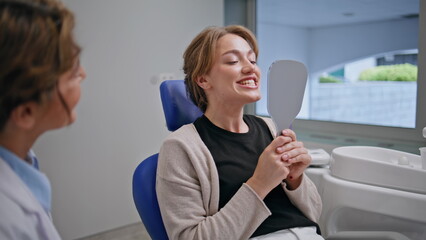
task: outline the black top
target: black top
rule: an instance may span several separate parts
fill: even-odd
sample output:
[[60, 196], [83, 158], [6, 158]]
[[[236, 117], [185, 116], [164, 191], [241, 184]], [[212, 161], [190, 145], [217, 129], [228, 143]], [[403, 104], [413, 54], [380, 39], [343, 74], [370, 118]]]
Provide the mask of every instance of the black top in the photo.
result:
[[[250, 130], [246, 133], [233, 133], [216, 126], [204, 115], [193, 122], [201, 138], [211, 153], [215, 162], [218, 171], [220, 188], [219, 210], [229, 201], [245, 181], [246, 182], [253, 174], [255, 169], [260, 155], [273, 139], [273, 137], [266, 123], [260, 118], [250, 115], [244, 115], [243, 118]], [[280, 230], [296, 227], [316, 226], [319, 233], [319, 228], [317, 224], [305, 217], [301, 211], [291, 203], [281, 185], [278, 185], [265, 197], [264, 202], [272, 213], [258, 228], [253, 234], [252, 237], [266, 234]]]

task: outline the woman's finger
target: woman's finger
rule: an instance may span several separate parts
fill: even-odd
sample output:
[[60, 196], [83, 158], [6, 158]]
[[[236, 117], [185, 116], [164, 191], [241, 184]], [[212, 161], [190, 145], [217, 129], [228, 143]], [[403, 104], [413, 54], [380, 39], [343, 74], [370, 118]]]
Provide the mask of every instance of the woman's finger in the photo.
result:
[[290, 129], [286, 129], [281, 132], [282, 136], [287, 136], [291, 138], [292, 138], [293, 141], [297, 141], [297, 139], [296, 135], [294, 131]]
[[[293, 141], [291, 142], [290, 142], [280, 147], [281, 153], [283, 152], [290, 151], [297, 148], [304, 148], [304, 146], [303, 142]], [[278, 153], [278, 148], [277, 151]]]
[[302, 153], [292, 158], [289, 158], [287, 161], [288, 163], [293, 164], [299, 163], [303, 165], [308, 165], [310, 164], [312, 160], [310, 155], [306, 153]]
[[288, 149], [283, 147], [293, 141], [291, 137], [285, 136], [279, 136], [273, 140], [270, 145], [271, 147], [275, 148], [276, 152], [276, 153], [280, 154], [287, 150]]

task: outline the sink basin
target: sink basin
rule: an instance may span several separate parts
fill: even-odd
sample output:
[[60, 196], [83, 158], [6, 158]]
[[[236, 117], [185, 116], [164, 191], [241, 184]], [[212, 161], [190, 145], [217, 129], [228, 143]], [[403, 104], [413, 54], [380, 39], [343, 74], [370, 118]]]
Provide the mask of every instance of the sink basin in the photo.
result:
[[426, 170], [422, 170], [420, 155], [413, 154], [395, 150], [377, 147], [363, 146], [350, 146], [335, 148], [332, 152], [330, 167], [331, 175], [343, 179], [356, 182], [379, 186], [389, 188], [417, 193], [426, 194]]

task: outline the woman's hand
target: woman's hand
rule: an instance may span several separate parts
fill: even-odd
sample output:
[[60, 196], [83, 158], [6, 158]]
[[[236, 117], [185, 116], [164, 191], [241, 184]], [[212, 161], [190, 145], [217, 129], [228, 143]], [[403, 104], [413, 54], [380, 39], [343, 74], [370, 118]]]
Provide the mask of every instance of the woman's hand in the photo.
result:
[[293, 138], [290, 136], [279, 136], [272, 141], [265, 149], [259, 158], [256, 168], [253, 175], [246, 183], [257, 193], [259, 197], [263, 199], [270, 191], [278, 185], [285, 179], [286, 179], [290, 171], [288, 167], [289, 167], [290, 163], [283, 160], [283, 156], [287, 151], [277, 151], [277, 149], [281, 149], [288, 144], [293, 143]]
[[302, 180], [302, 176], [304, 171], [310, 164], [312, 160], [310, 155], [309, 155], [307, 150], [304, 146], [302, 142], [297, 141], [296, 134], [291, 129], [287, 129], [282, 131], [282, 136], [288, 137], [292, 139], [292, 141], [284, 145], [277, 148], [277, 153], [282, 155], [282, 161], [288, 164], [290, 172], [285, 180], [288, 186], [287, 187], [288, 189], [293, 190], [297, 188], [300, 184]]

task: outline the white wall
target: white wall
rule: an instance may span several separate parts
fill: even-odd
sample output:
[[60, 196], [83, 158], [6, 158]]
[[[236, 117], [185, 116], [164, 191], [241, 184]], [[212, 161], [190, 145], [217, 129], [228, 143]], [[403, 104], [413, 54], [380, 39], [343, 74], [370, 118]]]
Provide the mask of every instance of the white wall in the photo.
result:
[[77, 110], [79, 115], [77, 122], [68, 128], [47, 133], [36, 143], [34, 149], [40, 160], [41, 169], [46, 173], [52, 182], [53, 200], [53, 221], [64, 239], [73, 239], [86, 236], [109, 229], [140, 221], [132, 199], [131, 182], [133, 171], [139, 162], [150, 155], [157, 152], [167, 132], [158, 91], [159, 83], [153, 84], [151, 80], [161, 72], [172, 73], [182, 78], [182, 53], [193, 37], [208, 25], [223, 25], [223, 0], [120, 0], [65, 0], [66, 4], [75, 12], [77, 20], [76, 34], [83, 49], [81, 61], [87, 72], [88, 76], [83, 85], [83, 95]]

